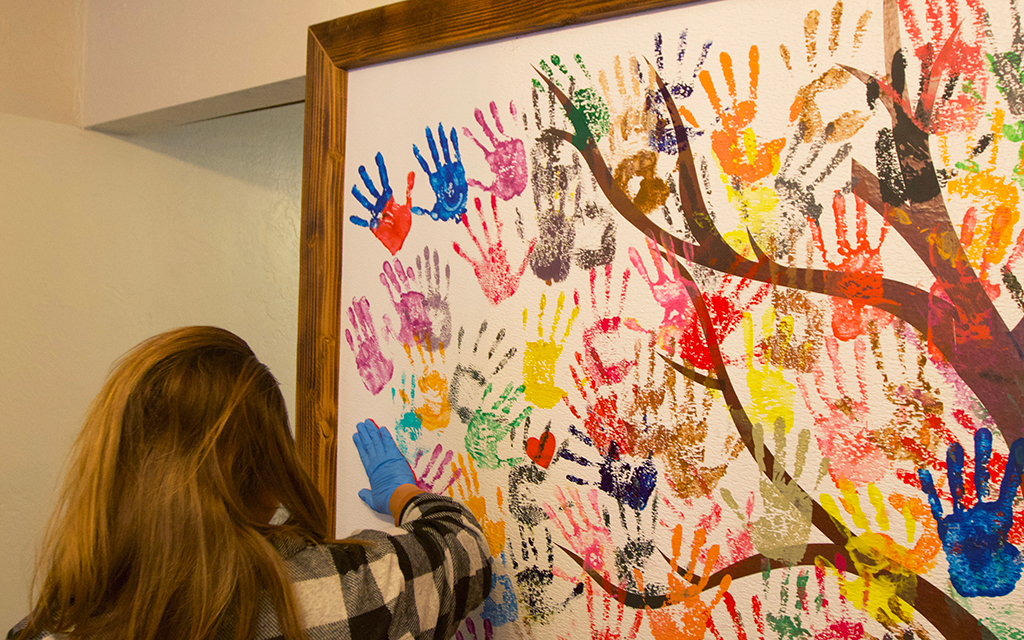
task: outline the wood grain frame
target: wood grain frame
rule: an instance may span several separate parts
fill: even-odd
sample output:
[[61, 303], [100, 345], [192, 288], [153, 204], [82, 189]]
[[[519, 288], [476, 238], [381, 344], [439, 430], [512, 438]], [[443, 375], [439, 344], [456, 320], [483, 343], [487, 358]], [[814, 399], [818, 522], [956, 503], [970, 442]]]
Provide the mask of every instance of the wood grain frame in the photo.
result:
[[408, 0], [311, 26], [308, 35], [300, 261], [296, 409], [296, 439], [300, 457], [326, 500], [333, 532], [336, 498], [338, 379], [340, 336], [342, 253], [347, 74], [350, 69], [517, 36], [693, 2], [685, 0]]

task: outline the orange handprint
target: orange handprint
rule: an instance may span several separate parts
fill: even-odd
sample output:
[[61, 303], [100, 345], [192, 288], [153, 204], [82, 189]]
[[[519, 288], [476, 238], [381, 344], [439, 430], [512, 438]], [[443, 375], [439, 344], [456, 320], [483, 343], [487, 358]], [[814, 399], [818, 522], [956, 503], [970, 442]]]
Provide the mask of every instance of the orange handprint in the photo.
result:
[[[467, 467], [463, 454], [458, 453], [458, 466], [453, 462], [451, 466], [453, 475], [457, 475], [459, 479], [455, 484], [458, 489], [459, 498], [476, 518], [479, 522], [487, 540], [491, 555], [495, 557], [501, 554], [505, 546], [505, 523], [503, 517], [492, 519], [488, 517], [486, 501], [480, 491], [480, 483], [475, 465], [471, 456]], [[496, 500], [500, 511], [504, 500], [502, 491], [499, 485], [496, 489]], [[449, 485], [448, 494], [454, 498], [454, 490]]]
[[700, 81], [720, 121], [720, 126], [711, 133], [712, 149], [720, 164], [723, 172], [745, 184], [751, 184], [767, 176], [776, 174], [780, 167], [780, 153], [785, 144], [784, 138], [758, 143], [755, 132], [750, 126], [757, 113], [757, 91], [759, 72], [759, 55], [757, 45], [752, 45], [749, 51], [749, 96], [747, 100], [738, 101], [736, 83], [731, 55], [723, 51], [720, 56], [723, 77], [728, 90], [731, 106], [723, 107], [719, 93], [706, 69], [700, 72]]
[[[648, 614], [652, 635], [658, 640], [698, 640], [704, 637], [707, 623], [714, 609], [724, 596], [731, 583], [731, 576], [726, 575], [711, 603], [705, 603], [701, 596], [708, 582], [719, 553], [719, 545], [713, 545], [708, 549], [702, 575], [695, 583], [691, 582], [698, 559], [706, 540], [706, 532], [702, 529], [696, 531], [691, 549], [690, 562], [683, 577], [678, 572], [682, 541], [682, 525], [677, 524], [674, 530], [672, 540], [673, 555], [670, 561], [671, 571], [668, 575], [667, 606], [649, 610]], [[634, 571], [639, 589], [643, 592], [643, 579], [638, 569]]]

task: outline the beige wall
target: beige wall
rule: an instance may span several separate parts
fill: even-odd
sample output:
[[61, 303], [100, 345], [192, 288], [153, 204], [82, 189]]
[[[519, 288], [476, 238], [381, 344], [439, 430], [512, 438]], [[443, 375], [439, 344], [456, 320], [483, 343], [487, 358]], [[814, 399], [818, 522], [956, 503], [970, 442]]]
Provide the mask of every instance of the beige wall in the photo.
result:
[[27, 612], [31, 562], [53, 503], [60, 472], [86, 407], [114, 359], [138, 341], [161, 330], [187, 324], [217, 324], [243, 335], [280, 379], [289, 403], [294, 397], [297, 309], [299, 206], [301, 183], [302, 105], [288, 107], [196, 124], [141, 138], [120, 139], [36, 119], [0, 114], [0, 323], [0, 514], [0, 635]]
[[83, 58], [84, 0], [1, 0], [0, 5], [0, 112], [32, 117], [68, 124], [78, 124], [80, 107], [79, 90]]

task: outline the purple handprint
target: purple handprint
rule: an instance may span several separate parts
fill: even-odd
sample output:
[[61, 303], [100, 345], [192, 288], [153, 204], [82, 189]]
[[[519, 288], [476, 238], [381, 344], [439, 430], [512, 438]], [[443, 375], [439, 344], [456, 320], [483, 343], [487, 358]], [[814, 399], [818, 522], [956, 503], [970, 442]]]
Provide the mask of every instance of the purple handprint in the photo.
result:
[[[494, 181], [489, 187], [473, 179], [468, 179], [468, 184], [487, 190], [505, 202], [523, 193], [527, 183], [527, 169], [524, 144], [522, 140], [507, 135], [500, 119], [496, 103], [492, 101], [490, 105], [490, 111], [499, 133], [509, 139], [499, 139], [488, 125], [481, 109], [475, 109], [475, 118], [494, 149], [489, 151], [473, 134], [469, 128], [463, 127], [463, 134], [473, 140], [482, 151], [491, 171], [494, 175]], [[514, 102], [509, 102], [509, 111], [514, 122], [518, 114]]]
[[378, 278], [387, 289], [400, 323], [397, 334], [390, 317], [384, 316], [385, 329], [403, 343], [411, 345], [427, 340], [432, 333], [432, 324], [428, 313], [425, 296], [414, 288], [415, 276], [412, 268], [405, 269], [398, 257], [394, 261], [394, 267], [388, 262], [383, 262], [383, 271]]
[[459, 224], [465, 211], [468, 198], [468, 187], [459, 149], [457, 134], [454, 128], [450, 129], [451, 146], [454, 151], [454, 161], [451, 156], [448, 139], [444, 131], [443, 124], [438, 124], [438, 135], [444, 159], [442, 164], [431, 129], [426, 127], [426, 134], [428, 145], [435, 168], [433, 172], [414, 143], [413, 152], [420, 165], [427, 175], [432, 189], [436, 197], [436, 201], [432, 209], [428, 210], [418, 207], [413, 207], [413, 213], [420, 215], [429, 215], [432, 219], [441, 221], [452, 220]]
[[364, 297], [360, 299], [353, 299], [353, 305], [348, 308], [348, 316], [352, 329], [358, 331], [355, 340], [349, 328], [345, 330], [346, 341], [355, 355], [357, 369], [366, 388], [376, 396], [390, 380], [393, 373], [393, 362], [382, 354], [370, 310], [368, 298]]
[[951, 582], [959, 594], [966, 597], [1006, 595], [1013, 591], [1021, 576], [1024, 559], [1019, 550], [1007, 540], [1014, 516], [1013, 503], [1019, 487], [1024, 466], [1024, 438], [1017, 439], [1011, 446], [998, 498], [993, 501], [982, 501], [988, 494], [988, 465], [992, 451], [992, 434], [988, 429], [980, 428], [975, 432], [975, 467], [974, 482], [978, 501], [972, 508], [964, 509], [964, 450], [959, 443], [952, 444], [947, 451], [947, 476], [953, 504], [953, 513], [943, 518], [943, 508], [929, 471], [924, 469], [917, 470], [922, 489], [927, 495], [948, 562]]
[[432, 451], [429, 458], [424, 450], [420, 449], [417, 453], [412, 466], [416, 479], [416, 484], [423, 490], [437, 494], [443, 493], [449, 489], [461, 475], [461, 470], [451, 463], [454, 457], [453, 451], [444, 449], [441, 444], [437, 444]]

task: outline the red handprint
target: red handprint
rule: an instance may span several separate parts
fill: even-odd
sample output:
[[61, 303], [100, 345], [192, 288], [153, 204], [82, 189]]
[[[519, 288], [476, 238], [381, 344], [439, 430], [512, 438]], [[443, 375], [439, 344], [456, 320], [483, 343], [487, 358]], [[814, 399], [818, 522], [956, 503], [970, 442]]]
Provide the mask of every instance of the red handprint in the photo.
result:
[[[882, 280], [883, 270], [880, 252], [889, 227], [888, 223], [883, 221], [877, 244], [873, 249], [868, 239], [868, 227], [865, 201], [855, 195], [856, 221], [855, 243], [851, 243], [848, 236], [846, 198], [838, 189], [834, 195], [832, 208], [836, 225], [836, 242], [840, 258], [838, 262], [829, 258], [819, 222], [808, 218], [814, 242], [830, 270], [855, 274], [863, 290], [882, 298]], [[889, 314], [867, 305], [863, 299], [855, 300], [832, 296], [832, 330], [835, 337], [846, 342], [867, 333], [870, 323], [875, 322], [876, 330], [888, 325], [892, 318]]]
[[[944, 133], [954, 131], [971, 131], [977, 126], [984, 111], [988, 72], [987, 64], [979, 43], [985, 37], [985, 31], [989, 29], [987, 14], [980, 2], [968, 0], [965, 4], [970, 16], [964, 16], [964, 12], [955, 0], [927, 0], [925, 12], [926, 27], [916, 15], [910, 0], [899, 0], [899, 6], [907, 32], [913, 44], [913, 53], [932, 76], [939, 74], [947, 79], [945, 85], [961, 88], [956, 94], [940, 101], [935, 105], [930, 116], [926, 115], [927, 130], [932, 133]], [[939, 58], [938, 53], [949, 39], [952, 45], [945, 57]], [[933, 69], [935, 64], [942, 65], [940, 69]]]

